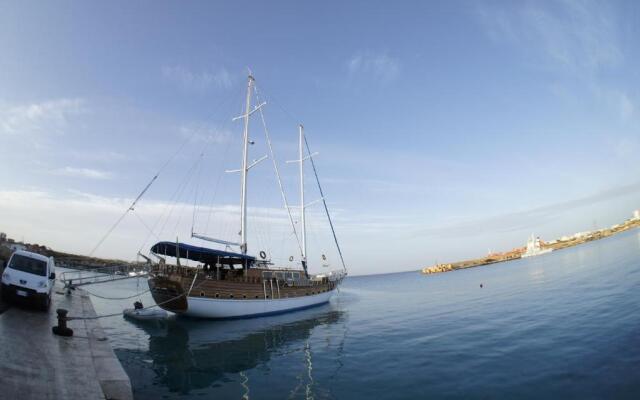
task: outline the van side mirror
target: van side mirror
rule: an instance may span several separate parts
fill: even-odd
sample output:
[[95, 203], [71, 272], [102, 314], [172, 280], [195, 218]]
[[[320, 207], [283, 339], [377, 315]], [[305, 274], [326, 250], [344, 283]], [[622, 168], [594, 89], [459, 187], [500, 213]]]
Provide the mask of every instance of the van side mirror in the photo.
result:
[[52, 272], [49, 277], [49, 279], [54, 280], [56, 279], [56, 275], [55, 272]]

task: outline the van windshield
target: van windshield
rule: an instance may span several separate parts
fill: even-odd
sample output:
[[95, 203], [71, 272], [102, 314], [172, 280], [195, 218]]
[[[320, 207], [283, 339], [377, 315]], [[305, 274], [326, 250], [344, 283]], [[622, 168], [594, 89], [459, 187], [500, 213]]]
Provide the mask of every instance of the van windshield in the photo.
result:
[[17, 254], [14, 254], [11, 260], [9, 267], [16, 270], [42, 276], [46, 276], [46, 271], [47, 263], [44, 261], [32, 258]]

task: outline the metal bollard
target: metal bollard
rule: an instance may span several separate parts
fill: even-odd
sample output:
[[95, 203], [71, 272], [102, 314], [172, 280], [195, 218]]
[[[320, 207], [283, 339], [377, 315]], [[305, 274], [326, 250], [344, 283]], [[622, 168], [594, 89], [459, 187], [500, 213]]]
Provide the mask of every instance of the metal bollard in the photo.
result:
[[58, 316], [58, 325], [53, 327], [52, 328], [52, 332], [57, 335], [64, 336], [73, 336], [73, 330], [67, 327], [66, 323], [67, 321], [67, 316], [68, 310], [64, 309], [57, 309], [56, 312]]

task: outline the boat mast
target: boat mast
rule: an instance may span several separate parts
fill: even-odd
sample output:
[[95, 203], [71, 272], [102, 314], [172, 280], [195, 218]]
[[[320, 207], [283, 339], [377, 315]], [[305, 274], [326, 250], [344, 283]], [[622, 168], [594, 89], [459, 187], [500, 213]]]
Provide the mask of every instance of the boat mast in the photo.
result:
[[304, 182], [304, 157], [303, 146], [304, 140], [303, 125], [299, 124], [299, 155], [300, 193], [300, 202], [301, 224], [302, 252], [302, 258], [301, 262], [306, 275], [307, 273], [307, 253], [306, 234], [305, 211]]
[[249, 141], [248, 134], [251, 99], [251, 92], [254, 80], [253, 76], [249, 74], [248, 78], [246, 104], [244, 118], [243, 150], [241, 176], [241, 228], [240, 235], [241, 233], [240, 247], [242, 254], [247, 254], [246, 216], [247, 206], [246, 200], [247, 198], [247, 173], [249, 168], [248, 165], [248, 147]]

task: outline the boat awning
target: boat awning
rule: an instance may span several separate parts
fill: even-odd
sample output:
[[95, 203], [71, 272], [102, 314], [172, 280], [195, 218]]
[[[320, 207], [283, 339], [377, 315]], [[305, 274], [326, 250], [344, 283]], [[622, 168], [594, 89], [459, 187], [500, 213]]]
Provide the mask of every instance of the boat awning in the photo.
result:
[[157, 243], [151, 247], [151, 251], [158, 255], [183, 258], [211, 265], [218, 263], [225, 264], [242, 264], [246, 261], [252, 262], [255, 261], [255, 257], [250, 256], [238, 253], [230, 252], [214, 249], [195, 246], [184, 243], [179, 243], [163, 241]]

